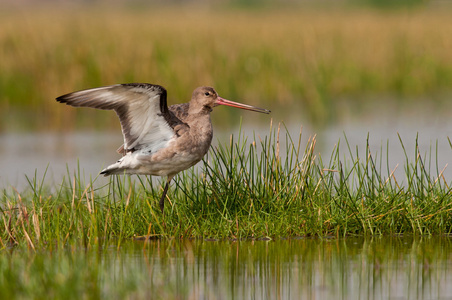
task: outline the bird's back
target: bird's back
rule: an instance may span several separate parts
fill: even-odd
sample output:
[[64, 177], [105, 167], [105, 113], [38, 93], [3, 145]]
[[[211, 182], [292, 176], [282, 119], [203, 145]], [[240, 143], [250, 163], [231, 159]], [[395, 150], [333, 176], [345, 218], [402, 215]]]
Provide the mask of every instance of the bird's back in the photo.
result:
[[174, 114], [175, 118], [176, 117], [184, 123], [188, 116], [189, 104], [190, 103], [184, 103], [182, 104], [178, 104], [172, 105], [169, 107], [169, 111]]

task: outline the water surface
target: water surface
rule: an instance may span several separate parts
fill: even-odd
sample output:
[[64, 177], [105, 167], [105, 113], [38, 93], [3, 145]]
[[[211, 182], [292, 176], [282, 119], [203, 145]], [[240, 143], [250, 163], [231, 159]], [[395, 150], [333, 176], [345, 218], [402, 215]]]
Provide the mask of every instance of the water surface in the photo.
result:
[[406, 299], [434, 299], [452, 297], [452, 287], [449, 283], [452, 279], [452, 241], [447, 238], [404, 238], [385, 238], [363, 239], [359, 238], [337, 239], [311, 239], [307, 238], [271, 241], [222, 242], [188, 241], [171, 243], [153, 242], [142, 245], [138, 244], [128, 245], [130, 254], [123, 258], [118, 258], [114, 263], [122, 267], [126, 264], [137, 267], [143, 272], [150, 272], [149, 283], [153, 283], [162, 276], [176, 288], [181, 287], [196, 298], [202, 295], [219, 299]]
[[[361, 158], [365, 158], [367, 142], [372, 155], [382, 161], [382, 174], [386, 175], [394, 170], [399, 182], [403, 182], [406, 155], [400, 141], [401, 138], [410, 162], [416, 162], [416, 145], [424, 160], [433, 178], [444, 169], [445, 178], [449, 183], [452, 179], [452, 168], [448, 168], [452, 151], [448, 138], [452, 136], [452, 121], [448, 113], [452, 110], [452, 102], [445, 100], [439, 103], [429, 99], [418, 100], [406, 103], [398, 99], [387, 98], [362, 101], [344, 101], [336, 105], [336, 111], [330, 113], [335, 117], [326, 125], [320, 126], [303, 113], [303, 107], [275, 105], [267, 107], [272, 110], [272, 115], [246, 114], [239, 110], [232, 110], [236, 115], [233, 122], [223, 120], [213, 112], [214, 135], [213, 146], [220, 142], [226, 146], [232, 133], [237, 138], [240, 131], [246, 135], [249, 141], [254, 138], [264, 138], [269, 135], [270, 123], [276, 128], [279, 122], [284, 122], [292, 138], [297, 142], [300, 127], [303, 127], [302, 148], [306, 144], [310, 136], [317, 135], [316, 153], [322, 156], [324, 163], [327, 163], [334, 149], [340, 140], [341, 160], [352, 165], [347, 144], [346, 137], [355, 158], [357, 150]], [[72, 174], [79, 166], [88, 181], [90, 176], [96, 177], [103, 168], [116, 161], [120, 157], [115, 151], [122, 143], [122, 135], [117, 127], [114, 131], [100, 131], [95, 129], [83, 132], [33, 132], [22, 134], [12, 132], [0, 134], [0, 189], [12, 185], [21, 190], [28, 185], [25, 176], [34, 177], [35, 171], [40, 179], [48, 166], [47, 184], [61, 183], [63, 175], [67, 175], [67, 167]]]
[[450, 237], [401, 237], [352, 238], [298, 238], [270, 241], [221, 241], [181, 240], [131, 241], [102, 248], [83, 250], [79, 248], [32, 254], [17, 251], [0, 256], [0, 273], [8, 275], [0, 278], [0, 296], [7, 296], [12, 289], [20, 295], [27, 296], [27, 287], [30, 283], [39, 282], [30, 292], [35, 296], [48, 293], [57, 297], [79, 298], [96, 295], [108, 299], [130, 298], [137, 299], [452, 299], [452, 241]]

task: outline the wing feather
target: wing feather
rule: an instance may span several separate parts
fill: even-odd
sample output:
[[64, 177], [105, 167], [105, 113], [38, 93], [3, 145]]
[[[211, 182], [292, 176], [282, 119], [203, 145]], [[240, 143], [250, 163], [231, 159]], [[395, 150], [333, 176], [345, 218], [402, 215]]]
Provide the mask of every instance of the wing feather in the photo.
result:
[[79, 91], [58, 97], [56, 101], [77, 107], [88, 107], [106, 110], [114, 110], [117, 114], [120, 120], [124, 141], [123, 149], [125, 152], [133, 150], [138, 150], [146, 148], [154, 152], [166, 146], [168, 141], [175, 135], [174, 131], [168, 122], [170, 118], [167, 103], [167, 92], [162, 86], [142, 83], [133, 83], [129, 84], [121, 84]]

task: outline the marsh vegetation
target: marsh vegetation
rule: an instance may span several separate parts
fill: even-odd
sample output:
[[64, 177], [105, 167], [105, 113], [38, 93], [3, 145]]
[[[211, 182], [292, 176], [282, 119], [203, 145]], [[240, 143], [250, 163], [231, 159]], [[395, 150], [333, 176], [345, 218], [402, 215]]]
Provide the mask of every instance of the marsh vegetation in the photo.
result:
[[[35, 249], [51, 247], [61, 248], [74, 243], [88, 247], [113, 240], [120, 245], [123, 240], [140, 236], [166, 238], [189, 238], [238, 240], [301, 236], [335, 237], [407, 234], [450, 234], [452, 229], [451, 208], [451, 183], [443, 176], [443, 171], [435, 162], [435, 153], [420, 153], [416, 148], [412, 157], [400, 139], [400, 145], [406, 153], [405, 165], [392, 168], [382, 158], [382, 153], [374, 154], [367, 147], [362, 157], [359, 151], [348, 146], [348, 152], [342, 154], [338, 148], [328, 157], [317, 156], [315, 150], [315, 138], [311, 138], [302, 149], [302, 135], [294, 139], [280, 127], [272, 129], [266, 137], [250, 139], [240, 135], [212, 149], [200, 168], [191, 169], [178, 176], [169, 193], [168, 206], [163, 214], [159, 211], [158, 202], [162, 187], [149, 177], [112, 176], [108, 185], [98, 185], [95, 178], [86, 179], [79, 171], [72, 174], [70, 170], [61, 183], [53, 188], [46, 187], [45, 178], [29, 178], [30, 188], [22, 194], [9, 188], [4, 190], [1, 201], [4, 228], [0, 236], [4, 247], [19, 244]], [[398, 167], [405, 171], [401, 178], [393, 174]]]
[[[55, 97], [75, 90], [117, 83], [146, 82], [161, 84], [169, 90], [170, 104], [187, 101], [194, 87], [202, 85], [214, 86], [224, 97], [270, 108], [280, 105], [293, 105], [291, 118], [303, 116], [303, 121], [324, 125], [344, 115], [343, 99], [350, 100], [353, 108], [365, 105], [369, 101], [395, 95], [393, 99], [403, 106], [412, 105], [418, 101], [436, 102], [439, 110], [451, 90], [452, 74], [452, 26], [447, 6], [389, 12], [357, 8], [353, 9], [294, 7], [253, 11], [218, 7], [164, 7], [135, 9], [131, 6], [94, 6], [88, 7], [35, 7], [31, 10], [19, 9], [5, 9], [0, 20], [0, 100], [0, 131], [37, 129], [42, 130], [70, 130], [84, 128], [117, 128], [115, 116], [94, 114], [91, 110], [83, 113], [53, 104]], [[238, 119], [224, 111], [217, 113], [227, 120]]]
[[[74, 168], [74, 156], [64, 175], [41, 168], [26, 176], [26, 187], [0, 186], [0, 298], [131, 298], [192, 299], [207, 296], [262, 299], [333, 296], [378, 299], [383, 297], [438, 298], [452, 296], [448, 283], [451, 278], [450, 235], [452, 231], [452, 179], [447, 174], [447, 159], [452, 149], [447, 110], [452, 83], [452, 26], [449, 7], [417, 4], [413, 7], [386, 11], [359, 6], [348, 9], [337, 7], [294, 6], [256, 10], [236, 0], [236, 6], [206, 7], [161, 7], [121, 5], [106, 6], [32, 6], [33, 10], [10, 6], [0, 11], [0, 115], [0, 155], [5, 148], [17, 149], [17, 160], [25, 159], [24, 153], [40, 153], [32, 146], [11, 147], [16, 132], [51, 133], [44, 140], [46, 154], [37, 160], [56, 159], [50, 145], [59, 143], [56, 152], [71, 155], [88, 148], [79, 135], [94, 133], [89, 140], [106, 141], [114, 152], [116, 138], [100, 139], [96, 138], [119, 128], [116, 115], [94, 111], [70, 109], [55, 102], [57, 96], [75, 90], [123, 82], [152, 82], [168, 88], [170, 104], [187, 101], [194, 86], [213, 85], [224, 97], [271, 109], [275, 120], [264, 134], [259, 119], [255, 128], [236, 129], [241, 117], [228, 110], [215, 111], [216, 126], [228, 125], [228, 135], [223, 132], [200, 165], [177, 176], [170, 189], [164, 215], [157, 206], [163, 182], [146, 176], [113, 176], [106, 181], [96, 176], [100, 169], [85, 173], [84, 164], [94, 164], [89, 159]], [[389, 123], [396, 141], [384, 142], [376, 150], [371, 132], [357, 144], [349, 142], [347, 132], [336, 136], [319, 152], [319, 143], [336, 121], [360, 115], [365, 106], [385, 124], [409, 109], [423, 109], [427, 103], [432, 108], [421, 112], [435, 122], [430, 148], [419, 141], [424, 137], [402, 135]], [[311, 133], [303, 129], [300, 135], [278, 123], [281, 118], [297, 126], [311, 124]], [[415, 134], [420, 118], [400, 117]], [[75, 131], [76, 141], [72, 146], [64, 142], [66, 133]], [[402, 156], [393, 162], [395, 144]], [[17, 166], [10, 163], [0, 166], [12, 170]]]

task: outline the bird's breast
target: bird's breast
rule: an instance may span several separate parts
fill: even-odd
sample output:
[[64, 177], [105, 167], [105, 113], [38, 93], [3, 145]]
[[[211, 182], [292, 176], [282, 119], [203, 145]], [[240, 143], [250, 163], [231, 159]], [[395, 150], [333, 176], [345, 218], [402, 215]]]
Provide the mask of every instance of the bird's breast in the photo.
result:
[[186, 170], [200, 161], [208, 151], [212, 140], [212, 131], [201, 132], [197, 132], [190, 128], [190, 130], [181, 135], [169, 141], [166, 147], [159, 150], [153, 153], [147, 153], [144, 151], [139, 154], [137, 152], [137, 158], [140, 162], [140, 171], [137, 173], [162, 176], [173, 175], [181, 171]]

